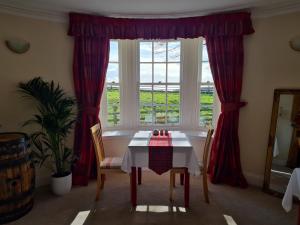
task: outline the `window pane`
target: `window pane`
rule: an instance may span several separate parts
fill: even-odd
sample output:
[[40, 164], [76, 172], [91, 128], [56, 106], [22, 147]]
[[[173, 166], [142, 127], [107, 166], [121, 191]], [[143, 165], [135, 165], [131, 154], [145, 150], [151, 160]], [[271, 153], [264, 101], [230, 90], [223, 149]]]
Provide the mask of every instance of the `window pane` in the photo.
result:
[[202, 45], [202, 61], [208, 61], [208, 57], [207, 46], [206, 45]]
[[168, 82], [173, 83], [179, 83], [180, 81], [180, 63], [169, 63], [168, 66]]
[[174, 124], [179, 124], [179, 116], [180, 114], [179, 109], [180, 109], [179, 105], [175, 106], [168, 106], [167, 119], [167, 123]]
[[119, 104], [120, 102], [120, 90], [119, 85], [115, 85], [113, 84], [111, 85], [107, 85], [107, 90], [106, 95], [107, 93], [107, 104]]
[[140, 105], [150, 105], [151, 107], [152, 103], [152, 86], [150, 85], [141, 85], [140, 88], [139, 95], [140, 101]]
[[143, 124], [152, 124], [153, 120], [152, 107], [148, 106], [141, 105], [140, 110], [140, 122]]
[[[180, 49], [180, 41], [173, 41], [169, 42], [163, 41], [156, 41], [150, 42], [142, 41], [140, 44], [140, 83], [139, 88], [140, 122], [143, 124], [179, 124], [180, 114], [179, 110], [180, 106], [180, 78], [181, 74]], [[169, 83], [176, 83], [176, 85], [169, 85]], [[167, 112], [168, 107], [172, 108]]]
[[172, 104], [179, 105], [180, 103], [180, 86], [178, 85], [168, 85], [167, 90], [168, 104]]
[[106, 93], [107, 97], [107, 120], [109, 125], [116, 125], [119, 123], [120, 119], [120, 90], [119, 85], [107, 85]]
[[151, 83], [152, 81], [152, 64], [146, 63], [148, 64], [144, 63], [141, 63], [140, 66], [140, 82], [143, 83]]
[[119, 61], [118, 52], [118, 42], [116, 41], [110, 41], [110, 48], [109, 61], [112, 62], [117, 62]]
[[106, 77], [106, 82], [110, 83], [115, 82], [115, 83], [119, 83], [119, 67], [118, 63], [109, 63], [108, 65]]
[[152, 42], [140, 42], [140, 62], [152, 62]]
[[153, 109], [155, 121], [156, 124], [165, 124], [166, 122], [166, 106], [162, 105], [156, 105], [158, 106], [154, 106]]
[[153, 88], [154, 89], [153, 92], [153, 103], [156, 104], [166, 104], [166, 86], [164, 85], [154, 85]]
[[154, 82], [157, 83], [162, 82], [160, 83], [165, 83], [166, 81], [166, 64], [164, 63], [157, 63], [159, 64], [154, 64]]
[[107, 108], [108, 110], [107, 121], [110, 126], [117, 125], [119, 124], [120, 118], [120, 106], [118, 105], [108, 105]]
[[211, 82], [213, 83], [212, 73], [211, 72], [209, 62], [202, 62], [202, 74], [201, 81], [202, 83]]
[[154, 62], [166, 62], [166, 43], [164, 42], [156, 42], [152, 43], [154, 44]]
[[213, 111], [213, 102], [214, 98], [213, 96], [214, 92], [214, 88], [213, 85], [201, 85], [200, 102], [200, 125], [203, 126], [207, 125], [211, 125], [212, 121]]
[[200, 126], [208, 126], [212, 124], [212, 118], [213, 114], [212, 113], [212, 109], [207, 107], [208, 106], [201, 106], [200, 113]]
[[180, 60], [180, 41], [175, 41], [177, 42], [168, 42], [168, 62], [179, 62]]

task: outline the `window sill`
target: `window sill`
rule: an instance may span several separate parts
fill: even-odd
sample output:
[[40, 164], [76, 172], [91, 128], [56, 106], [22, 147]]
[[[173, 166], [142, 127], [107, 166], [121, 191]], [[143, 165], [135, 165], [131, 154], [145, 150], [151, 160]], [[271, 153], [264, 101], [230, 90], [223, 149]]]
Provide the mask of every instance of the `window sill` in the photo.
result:
[[[103, 139], [120, 138], [132, 138], [137, 130], [110, 130], [108, 131], [103, 131], [103, 135], [102, 133]], [[180, 131], [184, 133], [190, 138], [192, 139], [195, 138], [205, 139], [207, 134], [207, 132], [203, 130], [183, 130], [177, 129]], [[143, 130], [142, 128], [141, 130]], [[146, 130], [145, 128], [144, 130]]]
[[133, 137], [133, 136], [135, 132], [134, 130], [110, 130], [106, 131], [103, 131], [102, 136], [104, 139], [109, 138], [126, 137]]

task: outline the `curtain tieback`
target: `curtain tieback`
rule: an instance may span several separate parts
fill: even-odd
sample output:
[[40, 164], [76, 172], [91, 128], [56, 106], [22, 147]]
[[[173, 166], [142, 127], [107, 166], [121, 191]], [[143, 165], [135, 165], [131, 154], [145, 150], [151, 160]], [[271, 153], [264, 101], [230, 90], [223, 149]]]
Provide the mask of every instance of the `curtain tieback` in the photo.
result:
[[83, 106], [82, 108], [82, 112], [88, 115], [93, 115], [91, 116], [98, 115], [99, 113], [100, 108], [99, 107], [89, 106]]
[[243, 107], [248, 103], [243, 101], [241, 102], [234, 102], [222, 103], [221, 107], [221, 111], [224, 112], [237, 111], [242, 107]]

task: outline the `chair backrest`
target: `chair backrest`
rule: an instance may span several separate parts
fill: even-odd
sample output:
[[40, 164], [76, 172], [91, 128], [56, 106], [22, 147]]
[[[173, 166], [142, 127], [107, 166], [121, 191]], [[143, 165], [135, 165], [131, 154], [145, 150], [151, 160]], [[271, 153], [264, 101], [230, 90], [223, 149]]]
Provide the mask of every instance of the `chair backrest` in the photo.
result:
[[214, 131], [213, 129], [208, 129], [207, 134], [207, 135], [204, 147], [203, 160], [203, 168], [206, 172], [207, 168], [207, 164], [210, 146], [212, 137]]
[[95, 152], [97, 161], [97, 165], [99, 164], [100, 166], [100, 162], [104, 160], [105, 156], [103, 143], [102, 136], [102, 131], [100, 123], [98, 123], [90, 128], [93, 141], [94, 145]]

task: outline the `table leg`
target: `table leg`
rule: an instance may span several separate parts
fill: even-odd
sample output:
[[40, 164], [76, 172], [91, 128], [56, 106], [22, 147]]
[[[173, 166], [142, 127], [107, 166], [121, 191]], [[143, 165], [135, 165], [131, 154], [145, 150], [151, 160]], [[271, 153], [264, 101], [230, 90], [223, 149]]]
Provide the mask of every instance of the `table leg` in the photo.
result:
[[142, 171], [141, 167], [138, 167], [138, 185], [141, 185], [142, 181]]
[[132, 207], [136, 207], [137, 203], [137, 191], [136, 176], [136, 167], [131, 167], [131, 176], [130, 174], [131, 180], [131, 199]]
[[185, 172], [184, 176], [185, 174], [184, 182], [185, 180], [184, 185], [184, 195], [185, 207], [188, 208], [189, 208], [189, 198], [190, 192], [189, 194], [190, 188], [190, 175], [187, 168], [185, 168]]

